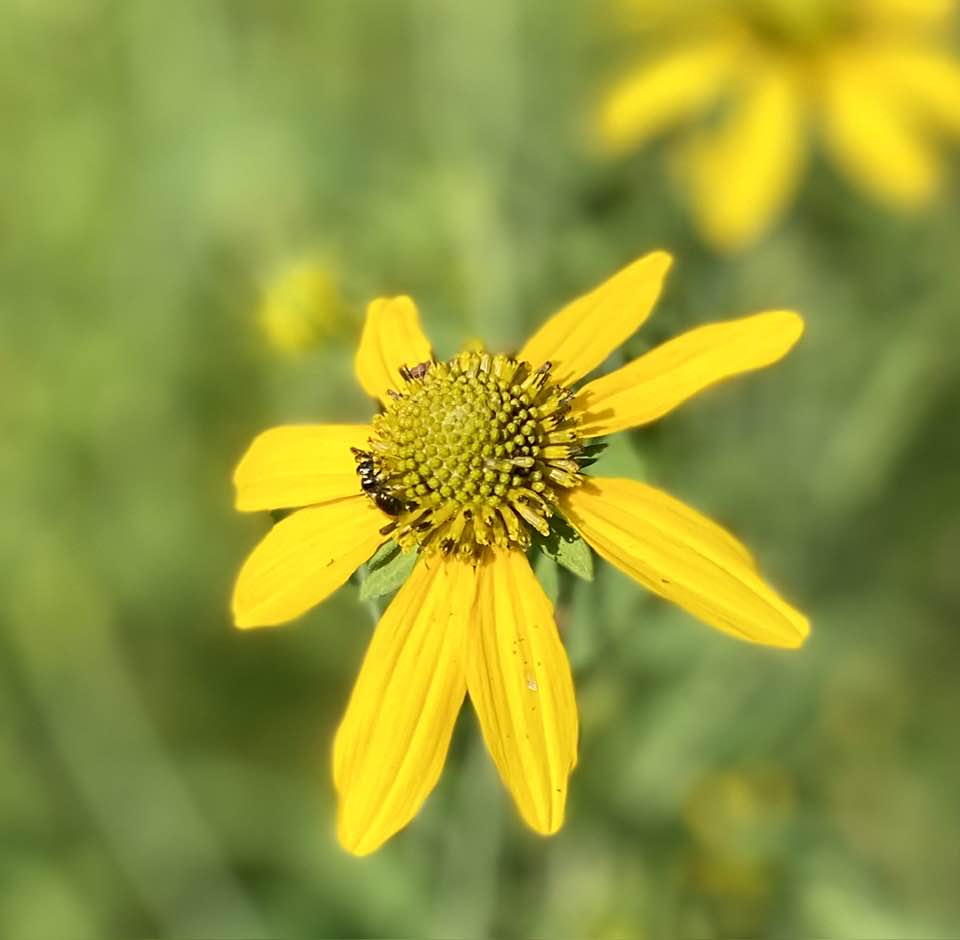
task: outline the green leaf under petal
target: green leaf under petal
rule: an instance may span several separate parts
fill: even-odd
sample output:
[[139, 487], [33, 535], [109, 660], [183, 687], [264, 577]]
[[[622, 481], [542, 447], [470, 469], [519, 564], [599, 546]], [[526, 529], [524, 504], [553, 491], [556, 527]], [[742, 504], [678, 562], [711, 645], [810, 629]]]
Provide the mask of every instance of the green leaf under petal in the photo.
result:
[[392, 542], [380, 548], [367, 565], [367, 573], [360, 586], [359, 597], [360, 601], [366, 601], [391, 593], [399, 588], [407, 580], [418, 558], [417, 552], [403, 552]]
[[579, 577], [589, 581], [593, 581], [593, 558], [589, 546], [566, 522], [555, 515], [551, 520], [551, 531], [548, 537], [534, 536], [533, 545], [555, 562]]
[[589, 581], [593, 581], [593, 558], [590, 548], [582, 538], [577, 538], [569, 542], [561, 538], [559, 542], [559, 549], [556, 556], [557, 563], [579, 577]]
[[368, 573], [383, 566], [393, 560], [400, 551], [400, 549], [396, 542], [392, 540], [388, 540], [379, 548], [366, 564], [366, 569]]

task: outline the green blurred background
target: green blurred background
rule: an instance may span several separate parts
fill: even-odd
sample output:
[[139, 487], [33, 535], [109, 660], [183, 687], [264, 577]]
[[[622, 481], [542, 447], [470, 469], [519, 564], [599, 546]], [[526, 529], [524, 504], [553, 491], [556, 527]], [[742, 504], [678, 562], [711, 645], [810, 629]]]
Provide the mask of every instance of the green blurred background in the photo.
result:
[[[606, 162], [583, 140], [591, 109], [627, 53], [599, 4], [554, 0], [383, 0], [152, 2], [145, 0], [7, 0], [0, 9], [0, 429], [0, 481], [7, 506], [0, 536], [0, 934], [11, 937], [178, 936], [955, 936], [960, 927], [958, 474], [960, 226], [956, 179], [930, 214], [909, 221], [884, 214], [817, 165], [791, 218], [749, 255], [719, 260], [697, 244], [654, 152]], [[441, 355], [474, 336], [508, 349], [552, 310], [651, 248], [669, 248], [678, 261], [656, 315], [621, 355], [632, 355], [695, 324], [784, 305], [804, 312], [809, 332], [785, 364], [709, 392], [659, 424], [611, 446], [607, 471], [641, 474], [729, 525], [753, 547], [771, 579], [812, 616], [813, 638], [799, 654], [752, 648], [711, 631], [600, 565], [594, 585], [563, 583], [558, 617], [573, 661], [583, 726], [565, 829], [544, 841], [522, 828], [465, 712], [441, 784], [413, 825], [369, 860], [353, 860], [336, 846], [329, 746], [374, 621], [351, 585], [294, 626], [241, 634], [228, 621], [233, 574], [270, 521], [233, 513], [230, 472], [252, 435], [273, 423], [366, 418], [370, 409], [351, 374], [364, 303], [380, 293], [412, 293]], [[270, 342], [258, 312], [288, 265], [317, 262], [339, 300], [313, 349], [291, 357]]]

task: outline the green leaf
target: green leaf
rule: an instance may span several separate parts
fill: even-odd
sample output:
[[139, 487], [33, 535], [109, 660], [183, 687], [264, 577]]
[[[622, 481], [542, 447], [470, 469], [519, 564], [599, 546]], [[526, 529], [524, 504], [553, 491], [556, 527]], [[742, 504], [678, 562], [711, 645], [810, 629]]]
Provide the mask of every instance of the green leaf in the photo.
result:
[[582, 468], [592, 467], [607, 449], [609, 445], [605, 440], [595, 440], [584, 446], [578, 458], [578, 462]]
[[399, 588], [409, 576], [419, 556], [415, 552], [403, 553], [394, 543], [390, 543], [388, 552], [384, 550], [386, 546], [380, 549], [369, 562], [367, 573], [360, 586], [359, 597], [360, 601], [366, 601], [391, 593]]
[[395, 558], [400, 551], [398, 544], [392, 540], [388, 540], [382, 545], [366, 564], [367, 571], [371, 571], [380, 568]]
[[558, 564], [579, 577], [589, 581], [593, 581], [593, 561], [592, 554], [586, 543], [565, 521], [555, 516], [551, 521], [551, 533], [546, 537], [535, 536], [533, 545]]
[[558, 551], [555, 557], [556, 562], [579, 577], [589, 581], [593, 581], [593, 560], [591, 550], [585, 541], [578, 536], [573, 541], [567, 541], [561, 537], [558, 541]]

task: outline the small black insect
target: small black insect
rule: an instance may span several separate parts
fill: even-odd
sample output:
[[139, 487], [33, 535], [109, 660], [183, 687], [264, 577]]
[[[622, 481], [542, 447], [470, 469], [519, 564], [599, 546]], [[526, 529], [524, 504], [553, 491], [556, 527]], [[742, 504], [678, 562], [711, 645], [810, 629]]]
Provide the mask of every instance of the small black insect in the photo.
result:
[[361, 482], [361, 486], [364, 491], [369, 494], [376, 492], [382, 479], [375, 467], [371, 459], [364, 459], [358, 463], [357, 472]]
[[378, 491], [382, 481], [379, 477], [367, 477], [361, 476], [361, 487], [364, 492], [371, 495], [374, 494]]
[[389, 493], [377, 490], [375, 493], [374, 500], [378, 508], [386, 514], [392, 516], [400, 515], [404, 511], [406, 507], [403, 501], [397, 497]]
[[372, 453], [356, 448], [352, 448], [357, 464], [356, 471], [360, 480], [362, 489], [367, 495], [371, 496], [379, 509], [388, 515], [395, 516], [399, 515], [409, 507], [399, 498], [382, 488], [385, 481], [374, 465]]
[[380, 478], [373, 462], [372, 455], [368, 452], [353, 448], [353, 452], [357, 463], [356, 472], [360, 478], [362, 486], [366, 492], [372, 492], [374, 488], [372, 484]]

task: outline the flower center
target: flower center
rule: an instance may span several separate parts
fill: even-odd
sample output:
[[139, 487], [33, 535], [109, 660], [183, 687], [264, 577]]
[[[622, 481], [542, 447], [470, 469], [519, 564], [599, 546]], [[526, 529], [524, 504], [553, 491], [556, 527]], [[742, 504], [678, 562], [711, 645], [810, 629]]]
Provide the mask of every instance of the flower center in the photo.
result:
[[580, 485], [582, 445], [574, 420], [567, 415], [573, 392], [549, 381], [550, 363], [537, 368], [503, 355], [465, 351], [447, 362], [427, 362], [401, 369], [405, 387], [389, 393], [392, 402], [374, 419], [369, 451], [354, 450], [361, 487], [384, 513], [397, 518], [382, 529], [404, 547], [477, 558], [485, 545], [529, 547], [529, 526], [547, 537], [560, 490]]

